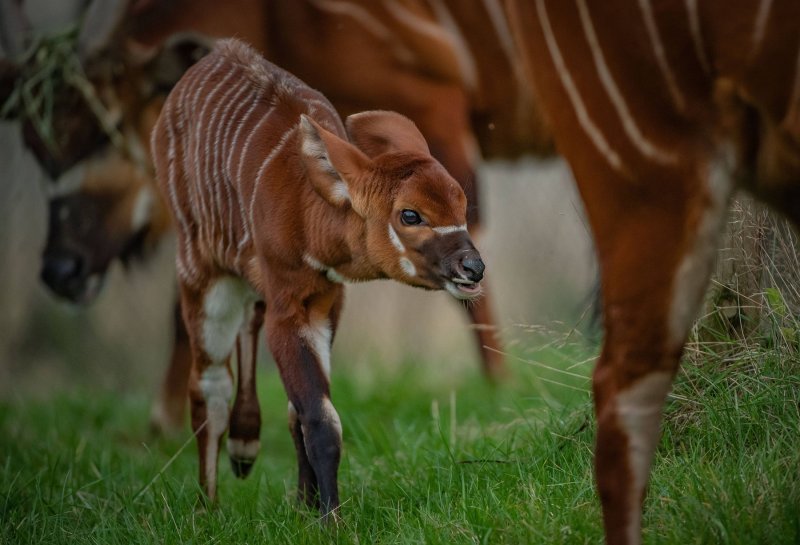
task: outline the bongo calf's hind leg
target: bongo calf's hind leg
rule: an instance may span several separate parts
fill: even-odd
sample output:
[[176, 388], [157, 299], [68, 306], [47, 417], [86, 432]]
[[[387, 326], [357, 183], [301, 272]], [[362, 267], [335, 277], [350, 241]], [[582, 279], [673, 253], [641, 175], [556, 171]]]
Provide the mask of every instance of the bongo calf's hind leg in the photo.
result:
[[214, 501], [216, 496], [217, 464], [221, 439], [227, 429], [230, 409], [228, 404], [234, 391], [229, 362], [244, 315], [246, 291], [241, 281], [230, 277], [220, 277], [208, 284], [205, 290], [196, 289], [181, 283], [181, 298], [184, 316], [192, 350], [193, 362], [189, 385], [192, 427], [197, 439], [199, 459], [199, 480], [208, 500]]

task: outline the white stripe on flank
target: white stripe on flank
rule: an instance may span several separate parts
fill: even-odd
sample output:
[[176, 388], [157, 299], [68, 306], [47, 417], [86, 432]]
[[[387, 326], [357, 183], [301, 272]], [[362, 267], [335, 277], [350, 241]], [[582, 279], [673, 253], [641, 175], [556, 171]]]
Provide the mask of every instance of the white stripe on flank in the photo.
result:
[[266, 172], [267, 167], [278, 154], [282, 152], [286, 144], [289, 140], [296, 132], [298, 125], [294, 125], [284, 133], [278, 142], [262, 163], [256, 175], [251, 196], [249, 212], [249, 219], [252, 232], [255, 230], [255, 225], [254, 210], [257, 198], [259, 185]]
[[701, 24], [698, 11], [697, 0], [685, 0], [685, 3], [689, 19], [689, 24], [695, 49], [696, 54], [701, 65], [707, 74], [711, 73], [710, 63], [706, 55], [704, 42], [702, 36]]
[[[190, 185], [195, 188], [199, 203], [201, 215], [195, 218], [203, 236], [207, 240], [211, 240], [211, 234], [209, 218], [211, 214], [209, 205], [204, 190], [205, 181], [200, 178], [202, 171], [200, 167], [199, 155], [204, 126], [203, 114], [208, 104], [207, 94], [198, 115], [197, 110], [197, 104], [208, 82], [224, 60], [220, 56], [212, 68], [206, 73], [202, 80], [198, 82], [192, 106], [191, 119], [195, 122], [192, 133], [194, 154], [184, 153], [185, 161], [192, 160], [191, 169], [186, 169], [195, 175]], [[188, 140], [185, 147], [189, 147]]]
[[660, 163], [673, 163], [677, 160], [674, 155], [657, 147], [642, 134], [631, 113], [610, 71], [599, 43], [593, 23], [585, 0], [576, 0], [579, 13], [585, 36], [587, 38], [598, 75], [622, 123], [624, 129], [631, 142], [643, 155]]
[[678, 110], [682, 112], [685, 110], [685, 100], [677, 85], [674, 74], [669, 66], [664, 48], [656, 23], [650, 2], [650, 0], [638, 0], [650, 41], [653, 48], [656, 60], [659, 67], [667, 84], [668, 90]]
[[222, 148], [227, 157], [223, 156], [220, 166], [221, 178], [225, 188], [227, 196], [228, 218], [228, 239], [225, 250], [226, 258], [236, 240], [236, 234], [234, 218], [234, 194], [236, 190], [234, 186], [229, 167], [230, 161], [230, 157], [236, 154], [236, 150], [231, 146], [232, 126], [240, 122], [240, 117], [242, 112], [249, 102], [243, 99], [242, 93], [246, 97], [252, 90], [248, 85], [242, 87], [240, 91], [232, 100], [237, 106], [229, 118], [229, 120], [225, 125], [225, 132], [222, 143]]
[[619, 172], [625, 172], [624, 166], [618, 154], [610, 146], [602, 133], [590, 117], [570, 73], [567, 68], [563, 57], [554, 35], [547, 12], [544, 0], [536, 0], [536, 6], [548, 50], [559, 76], [577, 116], [579, 123], [587, 134], [594, 145], [609, 163], [613, 169]]
[[388, 224], [388, 234], [391, 242], [400, 253], [405, 253], [406, 250], [404, 246], [397, 233], [391, 224]]
[[442, 226], [437, 227], [433, 227], [432, 230], [438, 234], [443, 235], [463, 231], [467, 231], [467, 224], [462, 225]]
[[[217, 232], [214, 237], [215, 244], [218, 255], [222, 254], [222, 244], [224, 236], [222, 197], [220, 186], [222, 181], [217, 168], [218, 159], [222, 152], [219, 140], [220, 128], [224, 123], [217, 123], [222, 111], [227, 115], [222, 117], [224, 122], [227, 118], [231, 104], [226, 102], [229, 98], [231, 93], [239, 86], [250, 83], [244, 77], [235, 84], [230, 86], [214, 104], [209, 121], [207, 131], [205, 135], [205, 163], [206, 167], [204, 172], [207, 182], [204, 186], [213, 198], [212, 215], [213, 226]], [[220, 81], [208, 97], [208, 102], [212, 102], [212, 96], [216, 96], [217, 92], [236, 74], [229, 68], [227, 74]], [[212, 131], [215, 136], [212, 140]]]
[[[263, 113], [261, 118], [252, 129], [242, 149], [235, 179], [238, 185], [238, 189], [237, 193], [239, 197], [241, 217], [244, 234], [237, 247], [236, 263], [240, 262], [242, 251], [251, 238], [251, 225], [248, 221], [248, 216], [246, 213], [244, 199], [244, 189], [242, 177], [244, 165], [248, 159], [248, 154], [251, 143], [256, 136], [261, 134], [260, 128], [269, 121], [270, 115], [274, 108], [274, 104], [267, 111]], [[254, 192], [256, 182], [255, 179], [250, 187]]]
[[516, 68], [520, 63], [509, 26], [502, 8], [496, 0], [482, 0], [484, 7], [489, 15], [490, 20], [501, 47], [509, 62], [509, 65], [517, 72]]
[[[175, 113], [171, 114], [171, 118], [175, 120], [175, 127], [169, 126], [174, 139], [176, 136], [174, 130], [176, 127], [180, 134], [184, 136], [181, 144], [183, 151], [181, 159], [184, 173], [187, 171], [187, 155], [186, 150], [189, 144], [189, 140], [185, 133], [185, 129], [186, 125], [183, 110], [186, 104], [187, 90], [188, 84], [179, 86], [177, 98], [174, 102], [176, 106]], [[190, 208], [189, 212], [192, 217], [199, 217], [200, 213], [197, 200], [195, 196], [195, 191], [194, 184], [186, 183], [186, 193]]]
[[[182, 234], [180, 240], [179, 257], [182, 249], [186, 255], [189, 277], [181, 280], [196, 281], [199, 275], [192, 244], [191, 231], [182, 206], [178, 198], [176, 186], [177, 181], [176, 164], [177, 157], [176, 150], [176, 138], [172, 121], [174, 117], [172, 110], [172, 102], [167, 100], [166, 106], [160, 115], [164, 116], [168, 142], [167, 158], [168, 164], [168, 175], [167, 186], [173, 212], [176, 216], [178, 227]], [[191, 194], [187, 186], [187, 196]]]
[[[219, 225], [218, 226], [218, 237], [220, 256], [226, 259], [227, 246], [231, 238], [231, 217], [230, 210], [232, 206], [230, 189], [226, 181], [225, 159], [230, 153], [225, 143], [230, 132], [231, 123], [235, 122], [230, 110], [239, 108], [242, 93], [250, 89], [250, 84], [247, 78], [240, 78], [238, 82], [233, 83], [219, 100], [212, 116], [211, 124], [209, 128], [215, 132], [213, 142], [214, 153], [210, 171], [213, 182], [217, 204]], [[227, 224], [223, 219], [227, 209], [228, 219]]]
[[[209, 167], [212, 162], [211, 133], [214, 129], [214, 120], [219, 107], [216, 96], [225, 84], [233, 75], [233, 70], [227, 70], [224, 76], [220, 78], [209, 93], [205, 95], [203, 104], [197, 117], [198, 121], [197, 128], [197, 142], [194, 161], [196, 168], [197, 181], [201, 184], [200, 191], [203, 196], [208, 198], [208, 205], [207, 214], [202, 223], [206, 225], [208, 230], [208, 243], [210, 247], [215, 241], [215, 230], [219, 225], [216, 212], [218, 207], [218, 191], [213, 179], [213, 175], [209, 175]], [[207, 122], [203, 126], [207, 109], [212, 103], [214, 107]], [[204, 156], [200, 157], [199, 150], [202, 142]]]
[[749, 56], [750, 60], [754, 59], [759, 52], [762, 44], [765, 33], [768, 20], [772, 5], [772, 0], [761, 0], [757, 12], [751, 42], [751, 51]]
[[[406, 10], [409, 17], [405, 22], [419, 33], [427, 34], [435, 39], [442, 39], [450, 43], [457, 60], [463, 81], [469, 90], [476, 90], [479, 84], [479, 78], [477, 65], [470, 52], [468, 44], [455, 20], [445, 4], [440, 0], [429, 0], [441, 27], [423, 19]], [[402, 16], [400, 12], [394, 12], [395, 17]], [[396, 1], [390, 4], [400, 7]], [[415, 18], [419, 22], [416, 24], [412, 23]]]
[[[245, 217], [245, 207], [242, 194], [241, 173], [242, 162], [244, 162], [246, 149], [240, 150], [237, 145], [241, 132], [250, 120], [260, 101], [260, 97], [257, 92], [251, 99], [252, 101], [248, 110], [241, 119], [237, 118], [238, 125], [231, 143], [228, 149], [230, 150], [226, 168], [239, 204], [239, 208], [242, 231], [242, 239], [249, 238], [249, 229]], [[235, 177], [233, 174], [233, 162], [234, 158], [238, 158], [237, 173]], [[237, 252], [236, 263], [238, 264], [241, 252]]]

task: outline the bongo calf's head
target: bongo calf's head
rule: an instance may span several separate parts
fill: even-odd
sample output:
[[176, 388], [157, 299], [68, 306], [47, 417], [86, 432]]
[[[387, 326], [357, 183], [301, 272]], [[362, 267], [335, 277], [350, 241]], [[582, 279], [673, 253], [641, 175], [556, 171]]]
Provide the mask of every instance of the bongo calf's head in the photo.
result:
[[445, 289], [458, 299], [474, 299], [480, 295], [484, 264], [469, 235], [466, 224], [466, 197], [461, 187], [431, 155], [424, 137], [410, 120], [395, 112], [370, 111], [350, 116], [346, 121], [351, 144], [332, 134], [306, 116], [302, 118], [302, 156], [315, 189], [333, 206], [350, 206], [366, 225], [366, 245], [369, 258], [386, 276], [409, 285], [430, 289]]

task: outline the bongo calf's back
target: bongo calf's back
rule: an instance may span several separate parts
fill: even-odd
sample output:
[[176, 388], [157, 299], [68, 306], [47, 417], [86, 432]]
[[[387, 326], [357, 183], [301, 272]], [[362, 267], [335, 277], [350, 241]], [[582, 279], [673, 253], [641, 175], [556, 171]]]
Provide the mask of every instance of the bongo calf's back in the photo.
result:
[[[254, 384], [256, 339], [262, 323], [288, 396], [289, 427], [297, 450], [300, 495], [307, 503], [320, 506], [325, 515], [339, 506], [337, 476], [341, 446], [341, 425], [329, 392], [330, 350], [343, 300], [343, 282], [388, 278], [427, 289], [445, 289], [460, 300], [479, 297], [484, 265], [466, 230], [466, 197], [458, 184], [430, 154], [425, 140], [411, 121], [393, 112], [373, 111], [351, 115], [344, 126], [327, 100], [296, 78], [265, 60], [241, 42], [226, 39], [185, 74], [168, 98], [153, 133], [152, 146], [158, 183], [171, 209], [178, 232], [177, 265], [184, 319], [191, 339], [193, 366], [190, 381], [192, 424], [198, 440], [201, 484], [211, 501], [215, 498], [217, 457], [222, 437], [229, 425], [228, 450], [237, 476], [247, 476], [259, 449], [260, 414]], [[231, 411], [228, 404], [234, 392], [229, 361], [235, 346], [238, 354], [237, 396]]]

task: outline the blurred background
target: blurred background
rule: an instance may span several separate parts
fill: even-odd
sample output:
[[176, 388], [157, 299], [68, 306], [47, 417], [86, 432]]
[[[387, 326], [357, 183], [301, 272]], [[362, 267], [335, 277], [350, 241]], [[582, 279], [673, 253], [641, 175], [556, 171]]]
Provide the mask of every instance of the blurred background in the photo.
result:
[[[512, 356], [541, 341], [531, 330], [562, 331], [590, 328], [597, 273], [589, 234], [568, 168], [556, 156], [513, 37], [513, 24], [498, 4], [452, 0], [374, 2], [367, 0], [329, 1], [207, 0], [0, 0], [0, 163], [0, 397], [25, 398], [80, 386], [156, 392], [172, 352], [175, 293], [174, 240], [157, 198], [141, 209], [133, 205], [153, 181], [147, 150], [149, 129], [164, 97], [186, 68], [208, 50], [215, 37], [238, 36], [327, 95], [343, 116], [365, 109], [395, 109], [413, 118], [429, 142], [432, 152], [481, 204], [481, 235], [476, 241], [486, 263], [497, 334]], [[333, 369], [369, 377], [373, 369], [418, 364], [446, 378], [479, 373], [478, 355], [465, 314], [448, 295], [411, 289], [387, 281], [348, 286], [343, 320], [334, 348]], [[726, 327], [758, 329], [762, 288], [796, 286], [796, 242], [786, 228], [747, 200], [737, 201], [709, 296], [707, 315]], [[50, 276], [81, 271], [50, 249], [71, 224], [71, 236], [95, 236], [80, 251], [104, 255], [103, 269], [83, 284], [62, 289], [59, 298], [39, 280], [44, 261], [53, 265]], [[59, 207], [66, 199], [74, 204], [70, 221]], [[794, 290], [778, 302], [796, 307]], [[130, 227], [133, 210], [138, 210], [134, 233], [119, 232]], [[95, 281], [104, 274], [103, 288], [95, 294]]]

